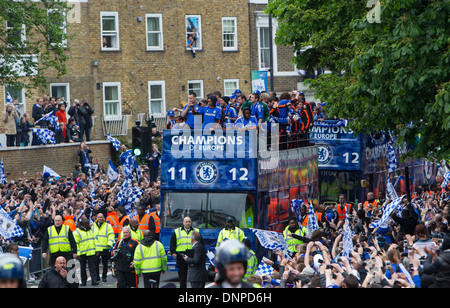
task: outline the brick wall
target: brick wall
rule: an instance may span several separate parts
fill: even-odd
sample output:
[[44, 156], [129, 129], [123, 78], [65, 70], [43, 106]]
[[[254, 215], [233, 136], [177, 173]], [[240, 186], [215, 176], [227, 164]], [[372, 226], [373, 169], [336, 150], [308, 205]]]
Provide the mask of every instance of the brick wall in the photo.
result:
[[[5, 173], [11, 173], [7, 176], [8, 180], [13, 180], [22, 177], [24, 171], [27, 171], [27, 177], [34, 177], [37, 172], [43, 172], [43, 165], [46, 165], [62, 176], [71, 176], [75, 166], [79, 161], [78, 151], [80, 147], [78, 142], [73, 144], [64, 144], [41, 146], [37, 146], [17, 148], [3, 148], [0, 152], [0, 157], [3, 157]], [[86, 143], [92, 151], [91, 157], [99, 160], [99, 164], [103, 165], [107, 171], [109, 160], [112, 154], [111, 149], [111, 143], [104, 141], [95, 141]]]

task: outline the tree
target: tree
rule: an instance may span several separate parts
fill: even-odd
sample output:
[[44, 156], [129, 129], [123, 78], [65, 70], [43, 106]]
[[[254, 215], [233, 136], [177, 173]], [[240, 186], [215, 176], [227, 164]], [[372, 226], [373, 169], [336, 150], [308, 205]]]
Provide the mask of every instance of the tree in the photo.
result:
[[58, 77], [66, 73], [67, 49], [66, 43], [68, 38], [66, 31], [66, 14], [70, 8], [65, 1], [55, 0], [48, 0], [40, 2], [29, 0], [16, 1], [6, 0], [0, 0], [0, 19], [4, 26], [0, 27], [0, 85], [8, 85], [16, 89], [25, 88], [29, 94], [33, 88], [47, 88], [47, 75], [50, 71]]
[[450, 55], [449, 51], [450, 41], [450, 2], [446, 0], [386, 0], [381, 2], [381, 16], [380, 23], [371, 23], [367, 16], [369, 10], [363, 2], [336, 0], [327, 1], [291, 0], [273, 0], [268, 6], [265, 12], [274, 14], [281, 25], [277, 34], [277, 42], [284, 44], [298, 44], [297, 48], [313, 45], [308, 54], [296, 56], [295, 62], [301, 65], [306, 65], [308, 60], [314, 67], [329, 67], [333, 73], [321, 76], [316, 80], [308, 80], [309, 85], [316, 91], [316, 97], [327, 102], [327, 111], [333, 116], [351, 119], [350, 124], [352, 129], [359, 133], [383, 130], [389, 130], [394, 134], [399, 136], [399, 142], [405, 142], [416, 147], [407, 156], [447, 159], [450, 153]]

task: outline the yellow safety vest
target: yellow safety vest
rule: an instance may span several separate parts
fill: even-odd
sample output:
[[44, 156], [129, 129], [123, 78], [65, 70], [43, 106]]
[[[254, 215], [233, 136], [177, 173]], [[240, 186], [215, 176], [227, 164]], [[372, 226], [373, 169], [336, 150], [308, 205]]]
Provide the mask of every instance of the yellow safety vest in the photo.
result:
[[225, 228], [221, 230], [218, 237], [217, 246], [225, 239], [236, 239], [242, 242], [245, 236], [244, 232], [240, 229], [240, 228], [236, 227], [232, 230], [229, 230], [225, 229]]
[[[303, 241], [296, 239], [290, 236], [288, 236], [288, 233], [292, 233], [288, 231], [289, 226], [287, 226], [283, 232], [283, 235], [287, 243], [288, 247], [288, 248], [290, 251], [295, 253], [298, 252], [295, 246], [303, 244]], [[306, 228], [302, 227], [301, 227], [295, 231], [294, 234], [296, 234], [300, 236], [306, 236]]]
[[[141, 241], [143, 238], [143, 234], [141, 230], [139, 228], [135, 231], [130, 227], [131, 234], [131, 238], [137, 241]], [[122, 231], [119, 236], [118, 240], [122, 239], [123, 237], [123, 231]]]
[[96, 249], [96, 244], [94, 235], [92, 232], [92, 230], [88, 231], [80, 230], [81, 229], [76, 229], [73, 234], [74, 234], [74, 238], [77, 244], [77, 246], [78, 250], [77, 255], [83, 255], [90, 256], [95, 255]]
[[245, 278], [247, 278], [255, 273], [259, 265], [258, 262], [255, 252], [252, 250], [249, 251], [250, 255], [250, 258], [248, 259], [247, 266], [247, 270], [245, 276]]
[[66, 225], [62, 225], [61, 228], [60, 233], [58, 234], [55, 226], [48, 228], [49, 240], [49, 245], [50, 253], [63, 252], [70, 252], [71, 250], [70, 242], [68, 237], [69, 227]]
[[135, 251], [134, 256], [134, 264], [137, 274], [144, 273], [149, 273], [162, 271], [166, 271], [167, 267], [167, 257], [165, 252], [164, 247], [159, 241], [155, 241], [151, 246], [146, 246], [139, 244]]
[[[177, 242], [176, 252], [183, 252], [189, 249], [192, 249], [191, 236], [184, 230], [186, 229], [179, 227], [181, 228], [178, 228], [174, 231], [176, 236]], [[195, 228], [193, 228], [194, 231], [199, 232], [199, 229]]]
[[115, 237], [113, 230], [113, 228], [108, 223], [104, 222], [103, 223], [99, 228], [96, 222], [93, 225], [93, 232], [95, 237], [96, 243], [96, 251], [103, 251], [104, 249], [108, 249], [114, 245]]

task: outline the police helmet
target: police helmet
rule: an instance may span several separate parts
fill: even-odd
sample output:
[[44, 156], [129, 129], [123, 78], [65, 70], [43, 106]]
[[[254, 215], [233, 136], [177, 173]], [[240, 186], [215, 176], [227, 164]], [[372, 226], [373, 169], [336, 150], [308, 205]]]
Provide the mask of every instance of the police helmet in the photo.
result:
[[0, 280], [15, 279], [23, 280], [24, 278], [24, 267], [22, 261], [15, 255], [10, 253], [6, 253], [4, 254], [0, 254]]
[[220, 244], [216, 251], [215, 258], [214, 260], [219, 274], [219, 277], [222, 281], [225, 277], [225, 269], [227, 265], [234, 263], [239, 262], [243, 263], [245, 272], [247, 269], [247, 264], [249, 256], [249, 250], [244, 244], [237, 240], [232, 239], [227, 241]]

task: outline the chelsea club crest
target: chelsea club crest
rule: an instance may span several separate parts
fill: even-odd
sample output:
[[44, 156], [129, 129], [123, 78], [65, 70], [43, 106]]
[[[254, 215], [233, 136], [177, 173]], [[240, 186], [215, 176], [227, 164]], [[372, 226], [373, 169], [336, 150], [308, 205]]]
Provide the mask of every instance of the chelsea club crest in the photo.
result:
[[318, 163], [324, 165], [329, 163], [333, 155], [333, 154], [332, 150], [330, 146], [325, 144], [320, 144], [322, 145], [318, 145]]
[[196, 173], [197, 178], [201, 183], [206, 184], [210, 184], [214, 182], [217, 178], [218, 174], [218, 170], [216, 166], [213, 163], [209, 162], [202, 162], [197, 166]]

